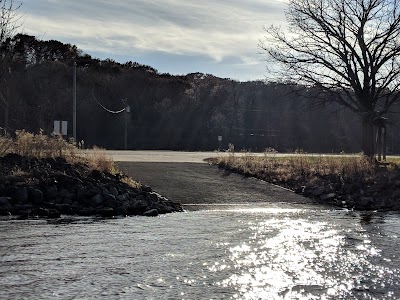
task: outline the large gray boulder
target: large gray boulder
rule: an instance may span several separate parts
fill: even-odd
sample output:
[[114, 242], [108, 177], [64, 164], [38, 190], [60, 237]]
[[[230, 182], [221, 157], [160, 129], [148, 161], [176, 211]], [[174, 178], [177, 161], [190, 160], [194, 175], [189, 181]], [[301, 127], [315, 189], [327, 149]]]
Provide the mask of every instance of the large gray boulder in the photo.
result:
[[15, 200], [19, 203], [27, 203], [29, 198], [28, 191], [25, 187], [21, 187], [17, 188], [14, 194], [14, 196]]
[[115, 214], [114, 209], [109, 207], [101, 207], [103, 208], [98, 208], [95, 212], [103, 217], [113, 217]]
[[127, 209], [126, 209], [123, 207], [119, 207], [113, 212], [115, 212], [115, 216], [127, 216]]
[[13, 208], [10, 202], [11, 200], [11, 198], [7, 197], [0, 197], [0, 215], [9, 215], [13, 209], [11, 208]]
[[130, 198], [128, 193], [123, 193], [123, 194], [116, 196], [116, 199], [121, 202], [129, 201]]
[[11, 198], [9, 197], [0, 197], [0, 207], [11, 207], [11, 203], [10, 202]]
[[34, 205], [35, 204], [39, 205], [43, 203], [44, 198], [43, 193], [41, 190], [37, 189], [33, 189], [30, 191], [30, 195], [31, 201]]
[[115, 209], [119, 207], [120, 206], [120, 202], [117, 200], [115, 196], [111, 194], [108, 194], [104, 196], [104, 205]]
[[116, 197], [119, 194], [117, 188], [114, 186], [110, 186], [109, 191], [110, 194]]
[[157, 214], [159, 214], [157, 209], [151, 209], [143, 213], [143, 216], [151, 217], [155, 217], [159, 215]]
[[104, 197], [100, 194], [98, 194], [94, 196], [90, 199], [90, 202], [89, 202], [92, 207], [97, 207], [102, 205], [104, 201]]
[[336, 195], [335, 193], [327, 193], [329, 194], [324, 194], [320, 196], [320, 199], [323, 201], [331, 201], [335, 199]]
[[46, 198], [49, 200], [55, 199], [57, 197], [58, 193], [57, 187], [53, 185], [54, 186], [49, 186], [46, 190]]

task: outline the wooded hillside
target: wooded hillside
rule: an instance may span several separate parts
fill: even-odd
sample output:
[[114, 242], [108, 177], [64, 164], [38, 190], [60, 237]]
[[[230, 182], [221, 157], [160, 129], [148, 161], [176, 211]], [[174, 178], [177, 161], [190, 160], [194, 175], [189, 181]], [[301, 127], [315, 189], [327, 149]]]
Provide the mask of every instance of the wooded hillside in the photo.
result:
[[[352, 113], [337, 107], [313, 108], [309, 102], [290, 92], [290, 86], [276, 83], [265, 83], [261, 81], [241, 82], [198, 73], [179, 76], [158, 73], [154, 68], [134, 62], [118, 63], [111, 59], [103, 60], [95, 59], [79, 50], [76, 46], [54, 41], [42, 41], [32, 36], [18, 34], [1, 45], [0, 126], [5, 128], [11, 133], [19, 129], [36, 132], [40, 129], [49, 134], [53, 131], [53, 120], [66, 120], [69, 124], [68, 132], [72, 135], [72, 85], [73, 63], [77, 62], [77, 140], [85, 140], [85, 146], [95, 145], [112, 149], [123, 149], [124, 143], [125, 113], [115, 114], [105, 110], [118, 111], [126, 107], [122, 100], [126, 99], [131, 111], [128, 115], [128, 149], [213, 150], [219, 148], [218, 135], [223, 137], [221, 147], [226, 149], [229, 143], [234, 144], [236, 150], [244, 149], [261, 150], [270, 147], [282, 152], [300, 149], [309, 152], [359, 152], [361, 134], [358, 121]], [[400, 153], [400, 140], [398, 136], [398, 115], [394, 113], [390, 116], [388, 132], [388, 153]]]

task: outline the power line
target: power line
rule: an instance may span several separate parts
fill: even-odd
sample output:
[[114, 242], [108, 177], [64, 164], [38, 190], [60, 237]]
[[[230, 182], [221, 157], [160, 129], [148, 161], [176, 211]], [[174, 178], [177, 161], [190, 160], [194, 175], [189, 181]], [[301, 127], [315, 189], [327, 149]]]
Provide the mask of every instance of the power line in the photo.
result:
[[126, 107], [120, 110], [116, 111], [111, 110], [107, 108], [98, 101], [93, 92], [93, 91], [92, 89], [91, 93], [94, 100], [106, 111], [113, 114], [118, 114], [124, 112], [126, 109]]

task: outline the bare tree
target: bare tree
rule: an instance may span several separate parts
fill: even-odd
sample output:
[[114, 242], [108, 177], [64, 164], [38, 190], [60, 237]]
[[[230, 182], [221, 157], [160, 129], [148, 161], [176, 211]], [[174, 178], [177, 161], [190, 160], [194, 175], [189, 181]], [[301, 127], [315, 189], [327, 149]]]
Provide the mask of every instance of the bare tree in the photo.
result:
[[14, 33], [21, 25], [21, 17], [19, 13], [19, 10], [22, 4], [23, 3], [17, 3], [13, 0], [0, 0], [0, 42], [4, 42], [8, 38], [12, 37]]
[[278, 63], [279, 67], [275, 65], [271, 70], [273, 76], [308, 87], [315, 99], [324, 103], [336, 102], [346, 107], [361, 116], [363, 129], [362, 148], [364, 154], [373, 157], [374, 153], [374, 123], [387, 113], [391, 106], [400, 99], [400, 0], [290, 0], [286, 12], [286, 17], [288, 25], [286, 32], [279, 27], [273, 26], [266, 29], [268, 36], [261, 43], [261, 48], [266, 51], [271, 62]]
[[22, 24], [19, 12], [22, 3], [17, 3], [13, 0], [0, 0], [0, 107], [4, 109], [4, 128], [8, 130], [8, 124], [10, 104], [10, 98], [9, 81], [12, 76], [10, 67], [11, 63], [11, 58], [9, 46], [10, 39], [13, 37], [16, 31]]

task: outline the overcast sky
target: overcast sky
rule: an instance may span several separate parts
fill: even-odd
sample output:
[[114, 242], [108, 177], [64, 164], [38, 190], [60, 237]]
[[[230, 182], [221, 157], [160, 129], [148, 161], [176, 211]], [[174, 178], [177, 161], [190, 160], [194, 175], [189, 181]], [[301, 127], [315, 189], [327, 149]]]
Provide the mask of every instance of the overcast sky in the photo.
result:
[[98, 58], [111, 58], [120, 62], [133, 61], [151, 66], [163, 73], [184, 74], [195, 72], [211, 73], [217, 76], [245, 81], [265, 78], [265, 63], [258, 47], [259, 40], [264, 36], [263, 26], [283, 24], [285, 4], [282, 0], [23, 0], [22, 11], [26, 17], [23, 31], [44, 40], [55, 39], [65, 43], [75, 44], [86, 53]]

